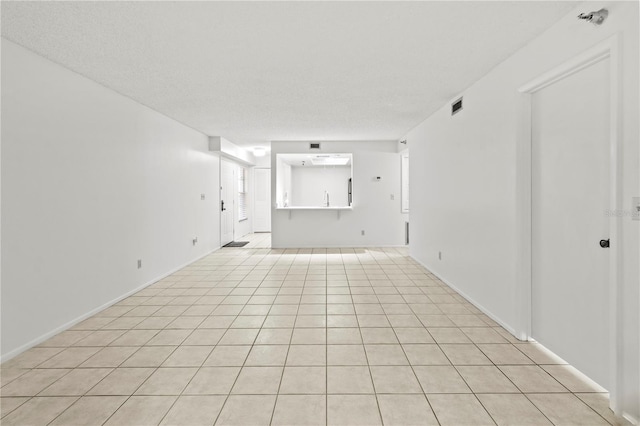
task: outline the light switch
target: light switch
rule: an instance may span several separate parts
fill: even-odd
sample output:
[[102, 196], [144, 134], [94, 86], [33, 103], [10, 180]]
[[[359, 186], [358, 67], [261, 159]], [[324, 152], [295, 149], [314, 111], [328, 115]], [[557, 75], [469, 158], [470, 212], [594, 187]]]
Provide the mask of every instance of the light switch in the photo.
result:
[[632, 197], [632, 220], [639, 221], [640, 221], [640, 197]]

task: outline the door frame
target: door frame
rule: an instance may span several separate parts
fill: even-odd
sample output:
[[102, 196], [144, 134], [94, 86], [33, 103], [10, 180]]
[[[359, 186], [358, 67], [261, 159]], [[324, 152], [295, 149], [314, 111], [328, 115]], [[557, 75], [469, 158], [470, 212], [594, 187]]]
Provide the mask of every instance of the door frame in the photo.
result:
[[[617, 34], [590, 48], [584, 52], [526, 83], [518, 89], [518, 102], [519, 118], [516, 148], [516, 246], [517, 250], [516, 263], [516, 306], [518, 310], [516, 337], [522, 340], [531, 340], [532, 314], [532, 116], [532, 97], [535, 92], [602, 60], [609, 58], [610, 86], [609, 179], [609, 210], [613, 212], [621, 210], [621, 173], [622, 169], [621, 156], [621, 115], [620, 38]], [[621, 359], [622, 351], [617, 348], [622, 341], [621, 334], [622, 330], [621, 323], [622, 303], [620, 299], [622, 270], [620, 253], [623, 248], [620, 239], [622, 222], [612, 215], [609, 224], [609, 237], [612, 242], [609, 251], [609, 271], [608, 276], [610, 324], [609, 329], [610, 339], [610, 390], [610, 405], [614, 412], [619, 413], [621, 389]]]
[[[220, 201], [223, 201], [223, 163], [231, 164], [233, 167], [236, 167], [235, 163], [226, 159], [221, 156], [220, 159], [220, 165], [219, 169], [220, 173], [219, 179], [220, 183]], [[232, 243], [235, 239], [235, 194], [236, 193], [232, 192], [231, 211], [232, 219], [232, 237], [231, 241]], [[223, 235], [224, 221], [223, 215], [221, 209], [221, 203], [219, 203], [218, 207], [220, 214], [220, 244], [221, 248], [224, 244], [222, 244]], [[232, 183], [231, 185], [232, 191], [235, 186], [235, 168], [233, 170], [232, 176]]]

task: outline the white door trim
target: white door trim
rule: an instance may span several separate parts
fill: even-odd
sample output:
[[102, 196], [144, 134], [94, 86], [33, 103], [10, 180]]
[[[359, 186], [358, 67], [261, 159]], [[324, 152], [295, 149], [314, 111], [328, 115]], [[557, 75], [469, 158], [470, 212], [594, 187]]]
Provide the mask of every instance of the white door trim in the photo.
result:
[[[531, 117], [533, 93], [555, 82], [571, 75], [601, 60], [609, 58], [610, 68], [610, 128], [609, 147], [610, 193], [609, 208], [612, 212], [621, 210], [621, 162], [620, 81], [620, 39], [618, 35], [614, 35], [581, 54], [536, 78], [519, 88], [519, 117], [516, 153], [516, 227], [517, 251], [516, 264], [517, 272], [516, 303], [519, 314], [516, 330], [518, 339], [527, 340], [531, 338], [532, 311], [531, 307], [532, 299], [532, 181], [532, 126]], [[620, 238], [622, 222], [613, 215], [609, 223], [609, 236], [611, 243], [609, 251], [610, 261], [609, 274], [610, 346], [610, 404], [613, 411], [619, 414], [620, 401], [621, 371], [622, 364], [620, 359], [622, 351], [618, 349], [621, 342], [621, 319], [622, 307], [620, 297], [622, 271], [620, 253], [622, 246]]]
[[[223, 164], [231, 165], [231, 167], [235, 167], [235, 163], [231, 161], [226, 160], [221, 155], [220, 160], [219, 170], [220, 194], [220, 200], [223, 201], [223, 189], [224, 175]], [[231, 241], [234, 241], [235, 237], [235, 194], [236, 193], [232, 192], [231, 203], [227, 199], [226, 203], [227, 205], [227, 210], [231, 209], [232, 220]], [[221, 247], [228, 243], [223, 244], [224, 232], [223, 234], [224, 226], [224, 222], [225, 218], [221, 210], [221, 202], [218, 206], [220, 214], [220, 245]], [[234, 169], [231, 187], [231, 191], [233, 191], [235, 187], [235, 169]]]

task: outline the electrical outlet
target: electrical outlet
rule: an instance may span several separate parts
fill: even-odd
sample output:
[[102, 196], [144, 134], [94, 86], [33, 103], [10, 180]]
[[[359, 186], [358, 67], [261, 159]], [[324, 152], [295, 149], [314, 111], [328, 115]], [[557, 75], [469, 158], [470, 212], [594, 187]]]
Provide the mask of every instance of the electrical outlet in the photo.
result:
[[395, 195], [393, 194], [391, 194], [390, 197], [391, 200], [395, 200]]
[[440, 251], [439, 250], [438, 255], [439, 260], [442, 260], [442, 252]]
[[205, 200], [205, 194], [201, 194], [201, 200]]
[[140, 269], [142, 268], [142, 259], [138, 259], [137, 262], [137, 268]]
[[632, 200], [632, 220], [640, 221], [640, 197], [633, 197]]
[[361, 235], [364, 236], [365, 234], [365, 230], [361, 230]]

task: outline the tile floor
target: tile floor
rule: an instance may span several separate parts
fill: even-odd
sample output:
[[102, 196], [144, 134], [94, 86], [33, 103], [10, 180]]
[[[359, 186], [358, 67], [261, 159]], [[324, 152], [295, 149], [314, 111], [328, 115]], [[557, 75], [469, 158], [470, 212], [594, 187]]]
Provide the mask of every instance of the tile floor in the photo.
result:
[[616, 424], [604, 390], [576, 376], [572, 368], [532, 343], [521, 343], [407, 256], [405, 249], [268, 250], [268, 234], [251, 235], [252, 247], [221, 249], [1, 365], [1, 425], [387, 425], [529, 425], [570, 424], [597, 425]]

